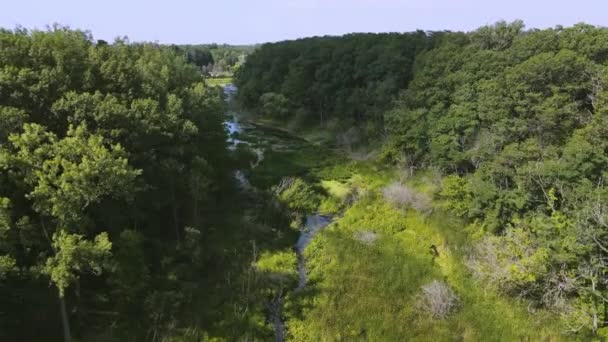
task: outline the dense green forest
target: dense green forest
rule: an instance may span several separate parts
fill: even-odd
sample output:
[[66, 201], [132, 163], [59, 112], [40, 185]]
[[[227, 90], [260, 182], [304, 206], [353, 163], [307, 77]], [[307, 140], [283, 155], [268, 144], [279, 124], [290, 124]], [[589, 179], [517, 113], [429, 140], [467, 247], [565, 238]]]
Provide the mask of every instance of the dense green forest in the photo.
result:
[[[182, 46], [95, 40], [90, 33], [57, 26], [44, 30], [0, 30], [0, 340], [9, 341], [154, 341], [443, 341], [600, 340], [608, 335], [608, 189], [603, 185], [608, 165], [608, 29], [587, 25], [525, 30], [522, 22], [501, 22], [469, 32], [416, 32], [315, 37], [242, 48], [219, 45]], [[222, 72], [235, 73], [235, 87], [215, 87], [209, 78], [219, 64]]]
[[[200, 70], [170, 48], [152, 44], [131, 44], [119, 39], [111, 44], [94, 40], [90, 34], [56, 26], [48, 31], [0, 30], [0, 341], [62, 340], [107, 341], [157, 341], [177, 338], [199, 340], [218, 325], [225, 336], [251, 334], [238, 305], [251, 305], [237, 293], [242, 277], [239, 250], [249, 246], [249, 228], [282, 221], [280, 208], [263, 209], [270, 200], [250, 200], [259, 217], [240, 222], [244, 209], [231, 173], [242, 163], [237, 153], [228, 153], [224, 124], [225, 98], [221, 88], [206, 86]], [[235, 283], [232, 287], [221, 287], [224, 282]]]
[[424, 50], [432, 43], [423, 31], [407, 34], [354, 34], [341, 37], [328, 37], [310, 38], [264, 45], [247, 58], [245, 66], [239, 70], [236, 84], [239, 89], [239, 99], [246, 108], [259, 108], [262, 113], [279, 118], [295, 116], [303, 123], [316, 120], [321, 126], [334, 117], [361, 126], [365, 123], [370, 123], [370, 130], [379, 130], [383, 123], [383, 113], [390, 107], [392, 98], [409, 83], [412, 77], [412, 66], [418, 53]]
[[[466, 233], [464, 262], [468, 272], [481, 286], [527, 302], [530, 308], [557, 313], [562, 316], [561, 332], [596, 332], [608, 323], [608, 281], [607, 274], [608, 230], [606, 224], [607, 188], [603, 185], [607, 167], [606, 123], [608, 94], [604, 85], [608, 75], [608, 29], [582, 24], [543, 30], [524, 30], [522, 22], [500, 23], [468, 33], [448, 32], [375, 35], [370, 34], [312, 38], [264, 45], [250, 57], [238, 73], [239, 99], [262, 118], [297, 123], [291, 126], [306, 130], [306, 123], [317, 122], [329, 130], [338, 147], [350, 147], [354, 141], [382, 146], [376, 157], [383, 166], [391, 165], [402, 170], [403, 178], [432, 171], [439, 187], [431, 196], [438, 206], [461, 219], [463, 226], [454, 228]], [[404, 202], [417, 202], [417, 198], [396, 184], [386, 195]]]
[[470, 261], [471, 271], [483, 283], [517, 297], [528, 298], [537, 306], [548, 308], [566, 316], [565, 321], [570, 330], [587, 329], [596, 331], [608, 323], [606, 259], [608, 232], [605, 222], [608, 191], [603, 185], [606, 174], [606, 102], [608, 95], [603, 85], [608, 75], [608, 30], [582, 24], [569, 28], [523, 31], [521, 22], [482, 28], [469, 35], [450, 35], [436, 48], [419, 56], [415, 69], [416, 75], [393, 109], [387, 115], [387, 130], [390, 136], [385, 152], [387, 158], [404, 163], [409, 167], [434, 167], [447, 174], [440, 194], [451, 211], [464, 219], [479, 238]]

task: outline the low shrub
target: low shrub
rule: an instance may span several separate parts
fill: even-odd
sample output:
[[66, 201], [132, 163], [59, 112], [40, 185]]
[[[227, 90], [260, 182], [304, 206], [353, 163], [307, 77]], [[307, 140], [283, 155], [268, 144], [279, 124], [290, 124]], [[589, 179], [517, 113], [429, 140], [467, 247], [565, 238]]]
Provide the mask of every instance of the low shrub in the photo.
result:
[[297, 260], [295, 254], [290, 249], [285, 251], [277, 252], [263, 252], [255, 264], [255, 270], [257, 271], [259, 279], [263, 281], [267, 286], [279, 289], [294, 286], [296, 283], [298, 278], [297, 267]]
[[301, 212], [308, 213], [317, 211], [321, 201], [321, 197], [317, 191], [303, 180], [301, 178], [287, 177], [282, 180], [275, 188], [275, 191], [278, 195], [279, 199], [285, 203], [290, 209]]
[[356, 240], [366, 245], [373, 245], [377, 238], [377, 234], [375, 232], [369, 231], [357, 231], [359, 232], [355, 232], [354, 237]]
[[421, 194], [398, 182], [394, 182], [382, 190], [384, 198], [389, 202], [398, 207], [409, 207], [421, 212], [429, 212], [431, 209], [430, 199], [425, 195]]
[[426, 313], [436, 319], [443, 319], [456, 309], [458, 302], [458, 298], [449, 286], [445, 283], [434, 279], [432, 282], [421, 287], [421, 292], [418, 297], [417, 304], [417, 308], [421, 311]]

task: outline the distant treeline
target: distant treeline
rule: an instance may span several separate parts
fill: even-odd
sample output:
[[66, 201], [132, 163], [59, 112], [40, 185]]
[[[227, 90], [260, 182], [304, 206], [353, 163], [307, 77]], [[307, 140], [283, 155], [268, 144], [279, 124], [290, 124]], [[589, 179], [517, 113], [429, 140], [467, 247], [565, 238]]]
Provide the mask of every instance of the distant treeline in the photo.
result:
[[188, 62], [198, 66], [206, 74], [212, 76], [223, 76], [232, 75], [240, 65], [244, 63], [246, 56], [253, 52], [257, 46], [253, 45], [200, 44], [202, 45], [172, 45], [170, 46], [177, 54], [185, 56]]
[[341, 37], [319, 37], [275, 43], [265, 44], [248, 57], [246, 63], [238, 72], [236, 84], [239, 88], [239, 98], [247, 108], [261, 108], [264, 113], [281, 117], [297, 115], [304, 120], [316, 120], [322, 124], [330, 119], [335, 118], [358, 124], [373, 122], [381, 127], [384, 111], [389, 108], [396, 94], [407, 86], [412, 77], [412, 66], [417, 55], [431, 46], [433, 40], [422, 31], [403, 34], [353, 34]]

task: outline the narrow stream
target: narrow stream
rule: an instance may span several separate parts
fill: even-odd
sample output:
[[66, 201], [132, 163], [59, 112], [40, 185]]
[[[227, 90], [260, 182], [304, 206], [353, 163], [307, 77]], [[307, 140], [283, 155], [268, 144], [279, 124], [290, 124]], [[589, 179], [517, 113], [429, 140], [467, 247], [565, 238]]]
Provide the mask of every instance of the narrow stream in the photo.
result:
[[[251, 166], [254, 168], [264, 159], [264, 150], [267, 148], [283, 148], [288, 142], [288, 140], [294, 140], [302, 142], [300, 138], [289, 135], [281, 131], [276, 131], [256, 125], [252, 125], [240, 122], [238, 113], [232, 112], [227, 113], [227, 118], [225, 124], [229, 137], [227, 141], [230, 149], [236, 149], [237, 145], [242, 144], [246, 144], [253, 149], [257, 155], [257, 161]], [[304, 251], [318, 232], [333, 222], [331, 217], [318, 214], [307, 215], [299, 237], [294, 247], [298, 262], [298, 285], [295, 291], [300, 291], [305, 288], [307, 281], [307, 272]], [[285, 329], [282, 314], [285, 293], [279, 293], [269, 304], [270, 315], [269, 319], [273, 324], [275, 332], [275, 340], [278, 342], [284, 342]], [[242, 190], [250, 190], [252, 186], [244, 172], [238, 169], [234, 176]], [[236, 86], [230, 85], [223, 87], [227, 100], [230, 103], [237, 90]], [[251, 136], [257, 130], [259, 134], [254, 134], [256, 141], [247, 141], [247, 136]], [[263, 140], [267, 140], [271, 143], [266, 144], [260, 143], [260, 138]]]
[[305, 249], [319, 231], [329, 225], [332, 221], [332, 217], [315, 214], [306, 216], [305, 223], [296, 244], [296, 251], [298, 262], [298, 267], [299, 279], [297, 291], [301, 290], [306, 286], [307, 278], [307, 273], [304, 252]]

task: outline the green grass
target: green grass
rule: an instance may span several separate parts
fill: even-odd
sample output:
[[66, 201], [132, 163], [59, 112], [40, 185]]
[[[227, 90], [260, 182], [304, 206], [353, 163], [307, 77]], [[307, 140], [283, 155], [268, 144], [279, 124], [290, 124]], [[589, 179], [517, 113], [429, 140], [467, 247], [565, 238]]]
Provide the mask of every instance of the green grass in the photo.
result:
[[211, 86], [224, 86], [233, 82], [233, 81], [232, 77], [225, 77], [221, 78], [206, 78], [205, 80], [206, 84], [210, 85]]
[[268, 188], [278, 183], [283, 177], [290, 176], [296, 176], [305, 177], [310, 176], [311, 169], [322, 167], [323, 164], [329, 162], [327, 152], [318, 147], [310, 145], [306, 146], [302, 146], [292, 150], [279, 152], [268, 149], [264, 152], [264, 159], [253, 171], [250, 180], [253, 185], [260, 188]]
[[253, 171], [250, 180], [253, 185], [264, 189], [276, 184], [285, 176], [296, 176], [303, 177], [315, 184], [319, 179], [317, 172], [326, 168], [330, 165], [341, 162], [343, 158], [330, 149], [309, 142], [285, 131], [266, 126], [257, 126], [255, 130], [245, 133], [241, 139], [252, 143], [257, 147], [264, 148], [264, 158]]
[[[342, 154], [313, 142], [284, 138], [283, 133], [270, 130], [245, 140], [266, 144], [264, 159], [251, 175], [252, 184], [266, 189], [285, 176], [299, 176], [324, 195], [319, 208], [322, 213], [342, 215], [335, 222], [316, 236], [305, 251], [309, 281], [304, 291], [289, 291], [284, 310], [289, 340], [294, 341], [510, 341], [531, 340], [556, 341], [570, 339], [562, 335], [557, 317], [545, 311], [528, 312], [527, 303], [494, 292], [477, 283], [464, 265], [472, 238], [464, 223], [441, 210], [441, 203], [434, 203], [434, 211], [427, 215], [411, 210], [397, 209], [386, 202], [381, 194], [382, 188], [395, 180], [405, 182], [407, 186], [432, 198], [441, 185], [440, 175], [432, 171], [420, 172], [409, 178], [402, 172], [371, 161], [350, 161]], [[416, 308], [416, 300], [422, 286], [436, 279], [446, 282], [459, 297], [459, 309], [443, 320], [434, 320]], [[287, 248], [264, 254], [257, 265], [260, 270], [269, 271], [278, 279], [294, 279], [294, 261]], [[354, 188], [361, 196], [351, 207], [346, 207], [345, 202]], [[430, 251], [431, 244], [438, 247], [440, 255], [434, 259]], [[363, 233], [374, 236], [375, 240], [371, 242], [360, 239]]]
[[336, 180], [322, 180], [321, 185], [323, 188], [331, 196], [337, 197], [339, 199], [344, 199], [348, 194], [351, 188], [346, 184]]
[[[328, 192], [336, 197], [345, 193], [345, 184], [365, 186], [368, 194], [363, 197], [328, 228], [317, 235], [306, 251], [309, 279], [306, 291], [291, 294], [285, 309], [291, 341], [402, 341], [406, 340], [429, 341], [477, 341], [566, 340], [560, 333], [556, 317], [546, 312], [528, 313], [526, 303], [503, 296], [484, 288], [473, 280], [464, 263], [467, 245], [467, 238], [463, 223], [440, 211], [427, 216], [411, 210], [406, 211], [395, 209], [384, 201], [379, 190], [395, 176], [394, 172], [381, 169], [369, 163], [346, 163], [319, 170], [316, 175], [334, 176], [320, 182]], [[447, 282], [460, 298], [459, 309], [445, 320], [435, 320], [416, 310], [416, 298], [421, 286], [435, 279]], [[436, 174], [426, 172], [408, 179], [406, 183], [415, 190], [431, 194], [438, 189]], [[361, 242], [357, 237], [358, 232], [374, 232], [377, 239], [372, 243]], [[440, 255], [434, 260], [429, 250], [432, 244], [438, 246]]]

